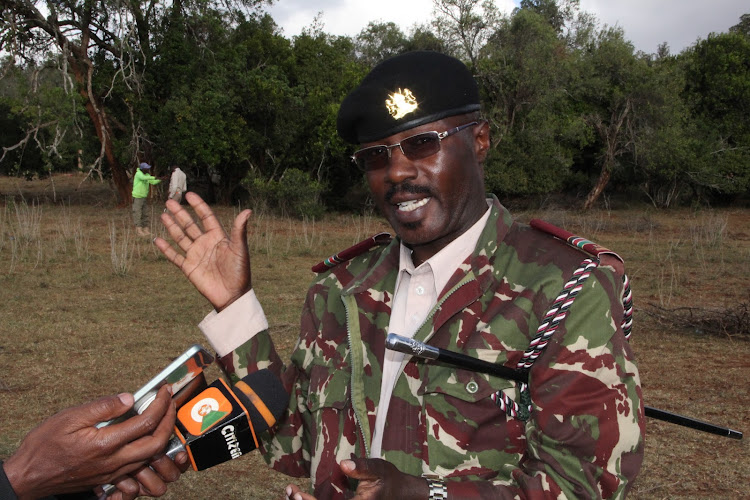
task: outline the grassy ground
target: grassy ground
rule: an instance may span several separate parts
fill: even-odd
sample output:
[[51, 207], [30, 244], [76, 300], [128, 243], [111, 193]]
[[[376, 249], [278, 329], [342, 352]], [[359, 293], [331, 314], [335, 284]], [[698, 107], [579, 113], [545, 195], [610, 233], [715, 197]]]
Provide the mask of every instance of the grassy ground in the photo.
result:
[[[128, 210], [117, 209], [109, 187], [72, 175], [39, 182], [0, 178], [0, 398], [4, 410], [0, 436], [0, 459], [9, 456], [29, 429], [55, 411], [106, 394], [134, 390], [191, 344], [205, 343], [196, 325], [211, 308], [174, 267], [161, 256], [149, 240], [135, 238]], [[744, 431], [750, 431], [750, 342], [747, 334], [736, 334], [734, 324], [747, 329], [747, 306], [750, 295], [750, 210], [679, 211], [659, 212], [643, 207], [583, 214], [553, 209], [515, 214], [522, 220], [541, 217], [616, 250], [625, 258], [634, 289], [636, 318], [632, 343], [638, 356], [646, 404]], [[362, 216], [330, 216], [315, 224], [255, 214], [249, 238], [253, 259], [253, 279], [280, 349], [287, 355], [294, 344], [299, 313], [313, 263], [388, 226], [381, 219]], [[630, 498], [750, 498], [747, 477], [750, 465], [747, 441], [736, 441], [653, 420], [647, 422], [646, 461]], [[257, 454], [199, 473], [187, 473], [165, 496], [171, 499], [278, 499], [290, 479], [267, 469]], [[151, 231], [161, 231], [157, 219], [162, 203], [152, 202]], [[227, 224], [238, 210], [231, 207], [215, 207]], [[214, 380], [219, 373], [212, 367], [207, 379]]]

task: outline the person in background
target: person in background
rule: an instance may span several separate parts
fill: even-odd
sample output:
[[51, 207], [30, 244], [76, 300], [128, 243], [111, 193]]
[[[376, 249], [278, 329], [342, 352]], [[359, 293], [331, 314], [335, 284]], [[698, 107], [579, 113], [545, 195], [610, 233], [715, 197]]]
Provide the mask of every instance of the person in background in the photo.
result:
[[160, 184], [161, 180], [149, 174], [151, 167], [148, 163], [142, 162], [139, 166], [134, 176], [133, 182], [132, 199], [133, 220], [136, 228], [136, 232], [138, 236], [150, 236], [151, 233], [148, 227], [147, 200], [148, 198], [150, 185]]
[[176, 412], [168, 387], [164, 386], [145, 411], [122, 422], [99, 428], [95, 424], [117, 418], [131, 409], [134, 403], [132, 394], [125, 393], [100, 399], [83, 405], [63, 410], [47, 419], [26, 435], [18, 449], [0, 465], [0, 500], [51, 498], [78, 500], [98, 498], [91, 490], [105, 484], [112, 484], [118, 489], [108, 497], [113, 500], [131, 500], [140, 495], [161, 496], [166, 492], [168, 482], [176, 481], [188, 466], [186, 453], [177, 454], [174, 462], [163, 453], [173, 432]]
[[184, 194], [187, 190], [186, 175], [178, 166], [173, 166], [170, 181], [168, 198], [177, 202], [177, 203], [181, 203]]
[[[280, 375], [290, 395], [288, 410], [277, 427], [261, 436], [263, 457], [275, 469], [295, 477], [311, 477], [312, 491], [304, 492], [294, 483], [286, 488], [287, 497], [302, 500], [397, 498], [401, 500], [489, 498], [623, 498], [631, 488], [643, 461], [645, 422], [638, 369], [623, 330], [625, 288], [622, 263], [607, 252], [591, 254], [542, 230], [517, 222], [494, 195], [486, 195], [483, 163], [491, 146], [489, 123], [480, 116], [479, 88], [467, 67], [457, 59], [434, 52], [408, 52], [379, 63], [344, 100], [338, 114], [337, 131], [346, 142], [359, 145], [352, 159], [365, 175], [373, 199], [396, 233], [396, 238], [372, 238], [372, 243], [355, 246], [360, 253], [345, 260], [333, 256], [317, 267], [302, 312], [300, 334], [289, 364], [284, 365], [274, 346], [267, 321], [253, 287], [246, 233], [250, 210], [240, 212], [228, 235], [204, 200], [192, 192], [185, 195], [201, 224], [184, 208], [169, 199], [161, 219], [175, 245], [156, 237], [155, 245], [215, 307], [200, 325], [232, 379], [265, 367]], [[517, 370], [529, 378], [525, 383], [423, 360], [385, 349], [386, 336], [390, 332]]]

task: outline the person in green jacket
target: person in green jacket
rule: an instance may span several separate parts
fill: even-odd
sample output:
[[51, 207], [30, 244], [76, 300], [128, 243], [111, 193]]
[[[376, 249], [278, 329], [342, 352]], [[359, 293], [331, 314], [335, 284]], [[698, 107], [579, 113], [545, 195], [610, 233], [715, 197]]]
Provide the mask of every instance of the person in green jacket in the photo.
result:
[[154, 185], [158, 184], [162, 181], [147, 172], [152, 168], [148, 163], [142, 162], [136, 171], [133, 182], [133, 187], [132, 194], [133, 202], [132, 207], [134, 224], [136, 228], [136, 232], [138, 236], [148, 236], [151, 234], [148, 228], [148, 217], [146, 209], [149, 190], [149, 185]]

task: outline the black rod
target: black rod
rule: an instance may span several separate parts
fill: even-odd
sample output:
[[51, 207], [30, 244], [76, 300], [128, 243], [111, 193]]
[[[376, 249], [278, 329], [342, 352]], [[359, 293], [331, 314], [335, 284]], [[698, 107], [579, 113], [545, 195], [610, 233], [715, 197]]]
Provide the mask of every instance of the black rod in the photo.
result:
[[[463, 354], [435, 347], [416, 340], [395, 334], [389, 333], [386, 340], [386, 345], [388, 349], [408, 354], [423, 359], [442, 361], [457, 367], [477, 372], [489, 374], [520, 382], [527, 383], [528, 379], [528, 372], [513, 369], [502, 365], [492, 363]], [[739, 440], [744, 436], [742, 432], [719, 426], [689, 417], [644, 405], [645, 416], [706, 432]]]

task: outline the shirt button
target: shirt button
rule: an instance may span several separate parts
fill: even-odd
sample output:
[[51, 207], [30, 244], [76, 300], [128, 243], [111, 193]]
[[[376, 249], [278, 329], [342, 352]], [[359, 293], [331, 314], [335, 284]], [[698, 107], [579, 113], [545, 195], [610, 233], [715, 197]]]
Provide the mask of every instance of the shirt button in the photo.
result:
[[424, 295], [425, 291], [424, 287], [420, 285], [415, 288], [415, 291], [418, 296]]
[[467, 393], [474, 394], [478, 391], [479, 387], [477, 383], [476, 382], [472, 380], [473, 381], [468, 382], [466, 386]]

